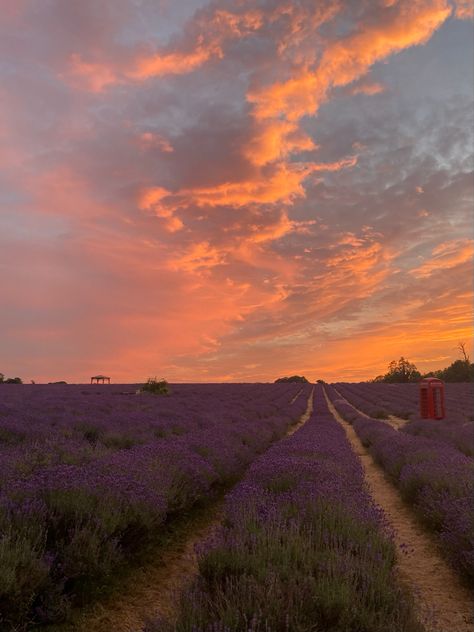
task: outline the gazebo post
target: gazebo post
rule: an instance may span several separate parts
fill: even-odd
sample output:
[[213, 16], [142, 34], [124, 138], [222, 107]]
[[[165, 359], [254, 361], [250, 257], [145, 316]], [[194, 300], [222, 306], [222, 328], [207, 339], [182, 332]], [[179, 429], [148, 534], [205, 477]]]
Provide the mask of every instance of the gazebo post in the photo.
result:
[[91, 379], [91, 384], [95, 383], [94, 382], [98, 384], [100, 383], [105, 384], [107, 380], [107, 383], [110, 384], [110, 382], [111, 378], [107, 376], [99, 375], [97, 376], [93, 376], [89, 379]]

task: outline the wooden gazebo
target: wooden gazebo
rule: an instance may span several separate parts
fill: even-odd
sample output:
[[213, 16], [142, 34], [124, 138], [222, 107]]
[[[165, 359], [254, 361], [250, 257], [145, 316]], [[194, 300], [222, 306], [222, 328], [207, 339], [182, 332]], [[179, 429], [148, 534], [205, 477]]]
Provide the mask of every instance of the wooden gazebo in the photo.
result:
[[110, 384], [110, 380], [111, 378], [106, 376], [100, 375], [95, 376], [91, 377], [91, 384], [95, 383], [99, 384], [100, 383], [105, 384], [106, 382], [109, 384]]

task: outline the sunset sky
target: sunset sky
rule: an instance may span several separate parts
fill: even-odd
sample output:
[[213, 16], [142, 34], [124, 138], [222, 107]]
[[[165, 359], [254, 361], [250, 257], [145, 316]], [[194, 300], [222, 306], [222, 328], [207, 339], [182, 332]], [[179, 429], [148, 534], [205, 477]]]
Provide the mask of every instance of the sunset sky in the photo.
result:
[[84, 382], [97, 373], [109, 374], [114, 382], [141, 381], [152, 375], [174, 381], [271, 381], [282, 375], [303, 374], [309, 379], [358, 381], [375, 377], [402, 354], [424, 371], [445, 367], [460, 356], [456, 344], [465, 340], [472, 355], [473, 179], [473, 6], [471, 0], [139, 0], [0, 0], [0, 372], [26, 380]]

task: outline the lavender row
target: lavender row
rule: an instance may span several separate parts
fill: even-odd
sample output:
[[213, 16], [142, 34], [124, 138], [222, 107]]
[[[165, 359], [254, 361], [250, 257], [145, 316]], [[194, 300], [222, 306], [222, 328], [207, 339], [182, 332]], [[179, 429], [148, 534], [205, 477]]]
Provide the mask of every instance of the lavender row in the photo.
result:
[[448, 558], [456, 569], [474, 583], [474, 517], [472, 509], [472, 501], [474, 490], [474, 465], [472, 460], [450, 446], [441, 442], [396, 431], [388, 425], [378, 420], [365, 417], [359, 413], [339, 395], [332, 386], [326, 386], [327, 393], [339, 413], [352, 424], [361, 440], [400, 489], [403, 496], [416, 510], [423, 522], [439, 537]]
[[468, 456], [474, 456], [474, 417], [472, 413], [474, 409], [474, 384], [466, 383], [449, 383], [445, 385], [446, 393], [446, 417], [442, 420], [420, 419], [419, 414], [419, 388], [417, 384], [376, 384], [370, 383], [350, 384], [340, 383], [334, 385], [340, 393], [359, 409], [374, 418], [386, 419], [391, 414], [409, 420], [400, 431], [413, 435], [424, 436], [451, 445]]
[[[217, 486], [234, 480], [252, 460], [272, 442], [281, 437], [306, 409], [308, 389], [291, 403], [300, 385], [209, 385], [177, 388], [169, 398], [157, 398], [151, 395], [115, 396], [113, 390], [85, 391], [101, 401], [84, 405], [90, 398], [74, 387], [57, 392], [56, 387], [32, 387], [30, 402], [22, 410], [20, 400], [16, 400], [19, 412], [15, 425], [15, 392], [8, 401], [8, 386], [2, 388], [8, 410], [8, 428], [23, 432], [24, 438], [20, 445], [7, 445], [0, 453], [0, 464], [6, 464], [4, 484], [0, 495], [0, 629], [16, 629], [29, 618], [37, 622], [60, 620], [66, 618], [72, 601], [86, 598], [115, 572], [116, 568], [129, 560], [170, 517], [189, 508], [198, 501], [209, 497]], [[98, 439], [93, 445], [86, 436], [64, 437], [64, 429], [75, 433], [75, 418], [91, 414], [88, 427], [110, 432], [125, 432], [138, 441], [126, 449], [105, 447]], [[35, 449], [47, 458], [23, 469], [15, 450]], [[80, 454], [73, 462], [49, 459], [50, 452], [59, 446], [56, 454], [74, 456], [75, 446]], [[165, 436], [156, 433], [154, 428], [165, 429]], [[177, 423], [181, 432], [169, 431]]]
[[8, 484], [11, 477], [31, 475], [36, 469], [60, 464], [81, 465], [106, 456], [118, 450], [144, 445], [158, 439], [186, 436], [214, 427], [222, 419], [230, 423], [263, 417], [273, 411], [272, 405], [287, 402], [297, 391], [298, 385], [172, 385], [172, 397], [157, 398], [147, 395], [135, 395], [136, 387], [129, 385], [98, 386], [70, 385], [2, 385], [0, 406], [0, 486]]
[[[413, 617], [410, 599], [402, 592], [394, 573], [395, 549], [381, 511], [373, 502], [365, 487], [361, 463], [351, 449], [343, 430], [329, 412], [320, 385], [315, 387], [315, 411], [307, 423], [291, 436], [275, 444], [252, 464], [243, 480], [227, 497], [224, 523], [221, 531], [201, 549], [199, 562], [200, 574], [198, 582], [182, 601], [179, 622], [168, 629], [178, 632], [273, 632], [319, 630], [345, 632], [360, 630], [367, 632], [413, 632], [419, 628]], [[163, 621], [147, 626], [147, 632], [168, 630]]]

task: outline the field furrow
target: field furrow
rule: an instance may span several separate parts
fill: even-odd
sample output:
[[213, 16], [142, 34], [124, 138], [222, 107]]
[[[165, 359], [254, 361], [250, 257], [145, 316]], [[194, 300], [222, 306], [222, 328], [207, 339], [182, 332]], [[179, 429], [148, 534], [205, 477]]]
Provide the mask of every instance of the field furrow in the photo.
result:
[[420, 524], [395, 487], [386, 477], [382, 469], [375, 461], [357, 434], [355, 429], [338, 412], [326, 394], [328, 405], [333, 415], [343, 427], [354, 450], [360, 458], [364, 468], [366, 482], [376, 503], [381, 506], [389, 523], [393, 530], [393, 535], [397, 548], [397, 562], [400, 573], [417, 597], [417, 606], [420, 618], [429, 632], [448, 632], [452, 630], [458, 632], [472, 632], [474, 621], [472, 610], [472, 596], [453, 569], [449, 566], [438, 551], [437, 543]]

